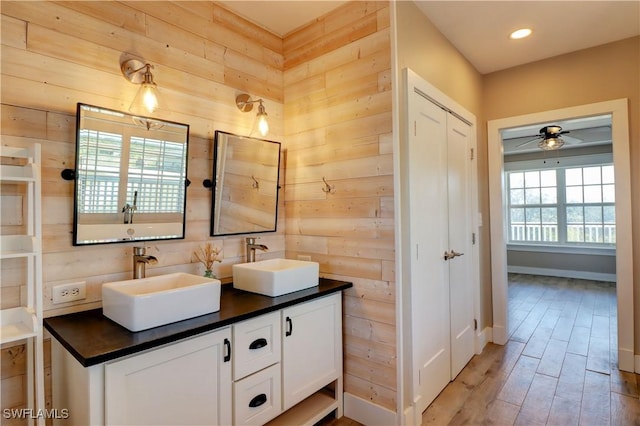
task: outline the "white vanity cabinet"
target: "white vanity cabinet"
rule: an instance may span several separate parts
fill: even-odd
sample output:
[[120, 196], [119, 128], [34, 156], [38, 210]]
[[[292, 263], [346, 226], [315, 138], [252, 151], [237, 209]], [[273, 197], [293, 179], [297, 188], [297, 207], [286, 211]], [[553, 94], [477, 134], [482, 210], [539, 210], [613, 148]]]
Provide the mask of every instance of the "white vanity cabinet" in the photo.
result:
[[[49, 330], [55, 332], [52, 340], [53, 406], [68, 409], [69, 417], [55, 422], [62, 425], [250, 425], [313, 425], [333, 411], [341, 418], [343, 407], [342, 346], [342, 307], [341, 290], [303, 301], [296, 299], [277, 302], [278, 309], [262, 314], [256, 309], [240, 319], [228, 318], [224, 327], [133, 354], [114, 358], [100, 349], [112, 346], [122, 347], [112, 342], [121, 340], [132, 341], [154, 337], [147, 334], [130, 333], [105, 318], [100, 312], [90, 311], [49, 320]], [[208, 320], [204, 317], [192, 320], [200, 326]], [[160, 327], [153, 333], [157, 336], [168, 331]], [[92, 357], [81, 356], [89, 351]], [[91, 330], [100, 330], [98, 336]], [[68, 330], [80, 330], [72, 334]]]
[[223, 329], [179, 341], [171, 344], [105, 363], [84, 368], [56, 340], [52, 339], [53, 383], [53, 406], [69, 408], [69, 418], [59, 421], [65, 425], [199, 425], [212, 424], [231, 425], [231, 381], [230, 328]]

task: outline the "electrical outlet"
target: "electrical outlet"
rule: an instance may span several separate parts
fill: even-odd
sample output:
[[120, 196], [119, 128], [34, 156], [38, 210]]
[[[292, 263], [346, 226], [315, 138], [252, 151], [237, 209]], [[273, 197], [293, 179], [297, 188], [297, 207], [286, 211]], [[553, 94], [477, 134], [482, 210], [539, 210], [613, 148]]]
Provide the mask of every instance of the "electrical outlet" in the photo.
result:
[[78, 282], [59, 285], [53, 287], [53, 304], [58, 304], [81, 300], [86, 298], [86, 281], [81, 281], [83, 282]]

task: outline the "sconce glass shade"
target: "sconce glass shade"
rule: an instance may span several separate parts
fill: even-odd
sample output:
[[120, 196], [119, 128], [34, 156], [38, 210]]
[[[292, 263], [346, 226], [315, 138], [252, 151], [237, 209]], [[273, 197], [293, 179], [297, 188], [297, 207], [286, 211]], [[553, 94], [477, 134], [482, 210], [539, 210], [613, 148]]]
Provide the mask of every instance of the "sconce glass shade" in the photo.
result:
[[121, 69], [124, 75], [130, 82], [141, 85], [129, 108], [130, 113], [141, 115], [152, 114], [160, 108], [161, 102], [160, 97], [156, 83], [155, 83], [151, 72], [152, 64], [144, 64], [134, 59], [122, 62]]
[[133, 114], [152, 114], [157, 110], [160, 104], [160, 100], [156, 83], [153, 80], [153, 76], [149, 69], [151, 65], [147, 64], [143, 80], [137, 93], [129, 109]]
[[236, 105], [239, 110], [243, 112], [248, 112], [252, 110], [254, 103], [258, 103], [258, 110], [251, 133], [253, 134], [256, 130], [263, 137], [267, 135], [269, 131], [269, 126], [267, 118], [267, 114], [262, 99], [252, 100], [248, 94], [243, 93], [236, 96]]
[[258, 112], [256, 117], [257, 121], [257, 128], [259, 132], [263, 137], [267, 135], [269, 131], [269, 126], [267, 118], [267, 114], [261, 100], [258, 108]]

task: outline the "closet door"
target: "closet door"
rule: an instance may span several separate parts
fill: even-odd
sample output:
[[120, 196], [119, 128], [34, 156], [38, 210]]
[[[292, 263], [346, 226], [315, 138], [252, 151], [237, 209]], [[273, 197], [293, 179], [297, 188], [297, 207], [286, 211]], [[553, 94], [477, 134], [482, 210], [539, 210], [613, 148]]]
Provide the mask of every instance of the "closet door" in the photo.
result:
[[454, 379], [474, 354], [474, 319], [472, 266], [470, 188], [471, 155], [470, 148], [471, 126], [414, 91], [409, 114], [407, 161], [408, 167], [408, 182], [403, 182], [404, 187], [408, 188], [409, 216], [408, 238], [411, 246], [410, 275], [411, 336], [414, 400], [421, 413], [449, 382]]
[[444, 259], [444, 252], [448, 249], [447, 162], [447, 113], [414, 91], [409, 113], [410, 117], [407, 154], [408, 182], [403, 182], [403, 187], [408, 188], [409, 210], [409, 235], [402, 236], [409, 239], [411, 248], [410, 269], [411, 336], [414, 398], [417, 402], [417, 407], [421, 413], [450, 381], [449, 269], [449, 265]]
[[474, 293], [472, 273], [472, 249], [471, 238], [472, 234], [471, 215], [471, 193], [470, 183], [471, 159], [470, 134], [472, 130], [470, 126], [451, 114], [447, 115], [447, 147], [448, 155], [447, 166], [448, 188], [448, 236], [449, 252], [454, 252], [460, 254], [448, 260], [449, 276], [451, 344], [451, 381], [455, 378], [468, 362], [474, 354], [474, 312], [473, 299]]

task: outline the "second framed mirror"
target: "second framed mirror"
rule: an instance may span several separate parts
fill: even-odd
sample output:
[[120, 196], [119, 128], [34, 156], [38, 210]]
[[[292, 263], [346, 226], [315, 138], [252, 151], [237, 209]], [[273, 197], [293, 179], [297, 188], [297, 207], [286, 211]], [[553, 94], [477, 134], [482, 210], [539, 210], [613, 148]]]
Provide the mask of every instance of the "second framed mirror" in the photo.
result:
[[237, 135], [216, 130], [215, 134], [214, 149], [211, 228], [210, 236], [218, 236], [276, 231], [278, 202], [281, 143]]

